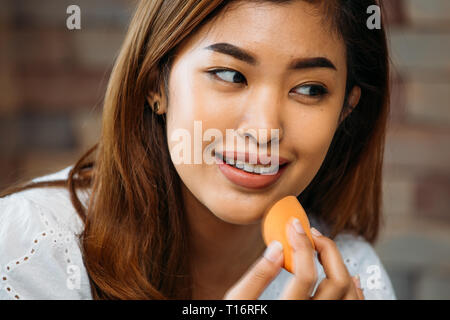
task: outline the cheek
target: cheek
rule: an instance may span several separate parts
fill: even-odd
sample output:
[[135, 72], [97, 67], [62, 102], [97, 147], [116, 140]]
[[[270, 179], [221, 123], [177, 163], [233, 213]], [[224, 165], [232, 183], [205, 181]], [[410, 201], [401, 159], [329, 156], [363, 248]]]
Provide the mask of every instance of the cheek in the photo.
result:
[[320, 155], [327, 150], [330, 143], [332, 139], [334, 132], [334, 118], [324, 117], [315, 117], [309, 121], [303, 126], [303, 130], [299, 130], [298, 134], [301, 138], [300, 145], [303, 151], [304, 155], [309, 156], [307, 155], [315, 156]]
[[[168, 131], [173, 128], [182, 127], [193, 131], [194, 121], [201, 121], [203, 130], [210, 128], [215, 128], [219, 129], [227, 127], [232, 119], [229, 115], [233, 114], [230, 110], [232, 104], [225, 97], [208, 87], [207, 83], [201, 79], [199, 75], [195, 76], [188, 76], [185, 74], [177, 78], [176, 72], [172, 78], [178, 80], [171, 82], [169, 101], [169, 106], [167, 114], [167, 119]], [[193, 70], [188, 73], [193, 73]]]
[[344, 100], [344, 87], [343, 87], [321, 104], [314, 106], [304, 106], [301, 110], [301, 116], [297, 118], [296, 125], [292, 124], [291, 126], [295, 136], [299, 137], [299, 147], [303, 157], [324, 157], [330, 145], [338, 125], [339, 118]]
[[295, 151], [297, 160], [303, 168], [308, 167], [308, 170], [318, 170], [325, 157], [334, 135], [339, 112], [337, 108], [326, 106], [322, 107], [309, 107], [303, 112], [301, 116], [293, 117], [289, 121], [289, 137], [291, 137], [293, 148]]
[[209, 129], [219, 130], [225, 137], [225, 129], [230, 125], [227, 117], [224, 117], [225, 106], [217, 103], [222, 100], [211, 94], [211, 90], [206, 90], [200, 81], [195, 77], [188, 76], [194, 72], [192, 71], [183, 70], [183, 66], [173, 67], [173, 73], [170, 78], [170, 87], [169, 104], [166, 117], [167, 121], [167, 142], [174, 167], [185, 184], [194, 189], [198, 185], [203, 172], [212, 166], [205, 163], [203, 153], [214, 140], [203, 139], [205, 132]]

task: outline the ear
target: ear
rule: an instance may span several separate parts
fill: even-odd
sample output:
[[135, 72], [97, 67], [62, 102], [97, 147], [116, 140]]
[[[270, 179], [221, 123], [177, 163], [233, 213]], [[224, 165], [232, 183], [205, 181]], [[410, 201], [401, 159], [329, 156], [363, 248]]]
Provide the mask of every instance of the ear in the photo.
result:
[[348, 116], [357, 105], [359, 102], [361, 95], [361, 90], [359, 86], [354, 86], [349, 94], [347, 101], [347, 105], [345, 106], [344, 107], [344, 112], [341, 116], [341, 121], [340, 119], [339, 125]]
[[159, 109], [157, 113], [157, 114], [161, 114], [160, 115], [166, 112], [166, 100], [164, 96], [159, 93], [157, 93], [152, 91], [147, 93], [146, 99], [148, 103], [148, 104], [153, 110], [153, 106], [155, 102], [159, 102]]
[[147, 103], [152, 107], [155, 101], [160, 101], [160, 96], [154, 92], [148, 92], [146, 97]]
[[166, 84], [162, 73], [153, 73], [152, 75], [153, 77], [149, 79], [149, 82], [153, 84], [152, 86], [149, 85], [147, 94], [146, 99], [149, 105], [152, 109], [154, 104], [157, 100], [159, 103], [159, 109], [157, 114], [161, 115], [167, 112], [168, 106], [168, 98], [166, 95], [167, 90], [168, 90], [165, 86]]

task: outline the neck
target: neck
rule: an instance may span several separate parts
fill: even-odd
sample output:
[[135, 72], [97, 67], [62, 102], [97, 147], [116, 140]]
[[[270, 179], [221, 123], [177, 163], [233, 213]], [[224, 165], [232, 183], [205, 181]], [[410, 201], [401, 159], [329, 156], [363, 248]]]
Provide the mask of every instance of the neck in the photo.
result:
[[266, 246], [262, 238], [261, 229], [261, 222], [248, 225], [238, 225], [229, 223], [218, 218], [206, 207], [198, 201], [196, 197], [182, 184], [185, 208], [189, 229], [189, 238], [191, 254], [190, 261], [192, 267], [194, 284], [203, 285], [208, 288], [223, 287], [234, 284], [262, 254]]

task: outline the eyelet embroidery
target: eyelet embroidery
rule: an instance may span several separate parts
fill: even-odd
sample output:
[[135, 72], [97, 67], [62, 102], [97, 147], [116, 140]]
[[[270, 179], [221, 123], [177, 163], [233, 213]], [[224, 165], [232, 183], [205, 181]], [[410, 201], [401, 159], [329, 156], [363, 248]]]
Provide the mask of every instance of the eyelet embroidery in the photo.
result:
[[[380, 272], [376, 274], [369, 272], [371, 266], [377, 265], [375, 261], [357, 261], [354, 257], [355, 251], [361, 250], [360, 244], [366, 240], [361, 236], [354, 237], [349, 234], [341, 234], [339, 239], [336, 243], [342, 255], [345, 264], [351, 276], [359, 274], [362, 288], [365, 295], [369, 292], [372, 299], [375, 298], [384, 299], [387, 297], [393, 297], [393, 292], [388, 287], [386, 283], [386, 276]], [[378, 289], [374, 287], [375, 281], [376, 276], [381, 285]], [[381, 291], [383, 295], [379, 295]]]
[[6, 285], [4, 289], [10, 297], [11, 297], [16, 300], [19, 300], [20, 298], [20, 297], [15, 290], [10, 284], [6, 284]]
[[17, 267], [29, 261], [31, 257], [35, 254], [38, 249], [38, 247], [42, 241], [41, 240], [47, 236], [46, 232], [41, 232], [40, 234], [35, 237], [30, 248], [29, 248], [25, 254], [18, 258], [14, 259], [7, 263], [5, 267], [7, 273], [13, 270]]
[[[15, 300], [21, 299], [21, 295], [18, 294], [9, 282], [8, 274], [13, 270], [22, 265], [28, 262], [37, 251], [40, 245], [44, 239], [49, 238], [49, 239], [53, 238], [52, 242], [56, 247], [60, 248], [64, 247], [64, 261], [69, 265], [72, 260], [70, 254], [69, 247], [71, 243], [70, 241], [73, 236], [70, 231], [67, 231], [60, 228], [56, 231], [53, 225], [49, 221], [46, 216], [42, 211], [40, 207], [31, 200], [28, 201], [31, 203], [39, 213], [40, 221], [48, 228], [38, 233], [33, 239], [30, 247], [25, 254], [18, 258], [12, 260], [5, 265], [3, 269], [0, 265], [0, 285], [1, 283], [0, 290], [5, 290], [9, 296]], [[59, 237], [60, 241], [57, 241]]]

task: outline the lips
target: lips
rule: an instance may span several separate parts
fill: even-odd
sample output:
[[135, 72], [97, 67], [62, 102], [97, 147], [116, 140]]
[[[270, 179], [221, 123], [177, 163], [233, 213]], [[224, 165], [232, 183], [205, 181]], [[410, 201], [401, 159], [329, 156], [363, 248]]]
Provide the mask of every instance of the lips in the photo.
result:
[[[223, 175], [233, 184], [249, 189], [260, 189], [268, 187], [277, 181], [285, 171], [288, 166], [289, 161], [284, 158], [279, 157], [280, 163], [277, 168], [278, 170], [273, 174], [259, 174], [246, 171], [235, 167], [224, 162], [223, 159], [232, 159], [232, 157], [222, 158], [225, 154], [218, 152], [215, 157], [218, 167]], [[245, 156], [246, 161], [253, 160], [248, 153], [240, 153], [241, 158]], [[237, 152], [232, 152], [227, 154], [232, 156], [234, 153], [234, 161], [242, 159], [236, 157], [240, 154]], [[261, 165], [268, 165], [260, 162]], [[272, 165], [276, 165], [273, 162]], [[260, 160], [258, 156], [258, 160]]]

